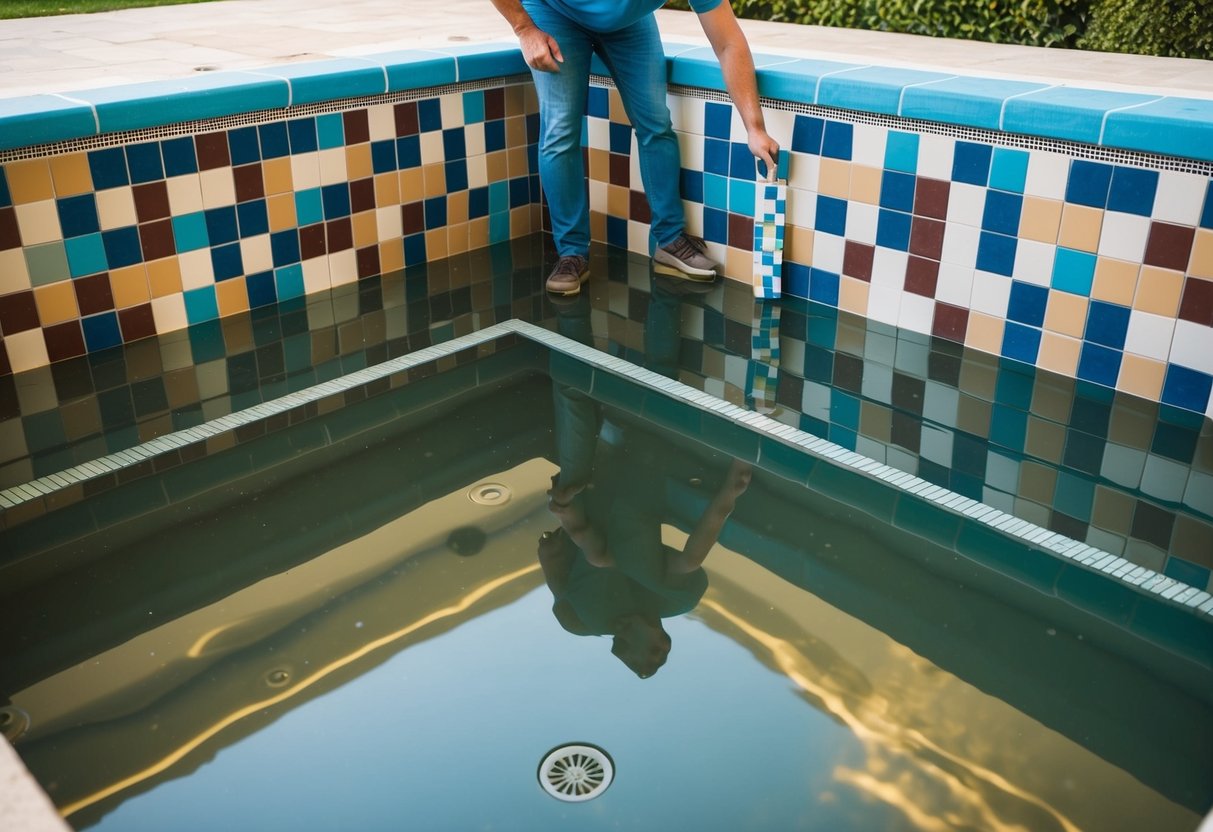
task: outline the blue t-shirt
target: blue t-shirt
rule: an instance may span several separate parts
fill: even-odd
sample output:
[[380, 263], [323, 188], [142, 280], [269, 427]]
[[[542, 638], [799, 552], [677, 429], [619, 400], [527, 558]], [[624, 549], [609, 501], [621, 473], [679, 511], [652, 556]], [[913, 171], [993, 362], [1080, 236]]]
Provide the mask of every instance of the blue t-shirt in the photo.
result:
[[[616, 31], [632, 24], [663, 6], [665, 0], [542, 0], [552, 8], [591, 31], [610, 32]], [[690, 0], [691, 9], [698, 14], [712, 10], [720, 4], [721, 0]]]

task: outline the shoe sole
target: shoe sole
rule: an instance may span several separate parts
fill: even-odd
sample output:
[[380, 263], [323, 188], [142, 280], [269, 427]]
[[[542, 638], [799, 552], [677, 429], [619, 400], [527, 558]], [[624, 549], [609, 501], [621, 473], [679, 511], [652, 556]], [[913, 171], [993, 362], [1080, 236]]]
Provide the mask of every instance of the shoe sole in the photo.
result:
[[566, 289], [553, 289], [550, 284], [545, 284], [546, 291], [551, 294], [563, 297], [567, 297], [574, 296], [580, 293], [581, 287], [589, 278], [590, 274], [588, 269], [579, 274], [576, 284]]
[[678, 260], [667, 253], [663, 252], [672, 262], [668, 262], [661, 258], [660, 254], [654, 255], [653, 259], [654, 263], [676, 271], [689, 277], [698, 276], [708, 278], [716, 277], [716, 269], [701, 269], [689, 266], [685, 262]]
[[653, 270], [657, 273], [668, 276], [696, 282], [709, 283], [714, 281], [718, 275], [713, 271], [699, 271], [691, 272], [685, 271], [677, 267], [654, 260], [653, 265]]

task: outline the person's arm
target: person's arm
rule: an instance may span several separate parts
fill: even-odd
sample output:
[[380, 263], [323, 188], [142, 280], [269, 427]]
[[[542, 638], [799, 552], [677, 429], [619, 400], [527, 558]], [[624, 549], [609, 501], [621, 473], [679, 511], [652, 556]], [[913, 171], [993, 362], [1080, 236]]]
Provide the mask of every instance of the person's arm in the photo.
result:
[[759, 99], [753, 59], [748, 43], [740, 27], [728, 0], [722, 0], [713, 10], [699, 14], [700, 23], [719, 61], [727, 90], [747, 130], [749, 148], [754, 156], [766, 162], [768, 179], [774, 179], [779, 149], [778, 143], [767, 133]]
[[520, 0], [491, 0], [496, 9], [508, 21], [519, 41], [524, 59], [529, 66], [540, 71], [558, 72], [563, 59], [559, 46], [554, 38], [537, 27], [532, 19], [522, 6]]
[[666, 571], [675, 574], [687, 574], [699, 568], [718, 539], [724, 524], [735, 507], [736, 499], [747, 490], [752, 476], [752, 465], [734, 459], [724, 483], [694, 527], [682, 552], [668, 558]]

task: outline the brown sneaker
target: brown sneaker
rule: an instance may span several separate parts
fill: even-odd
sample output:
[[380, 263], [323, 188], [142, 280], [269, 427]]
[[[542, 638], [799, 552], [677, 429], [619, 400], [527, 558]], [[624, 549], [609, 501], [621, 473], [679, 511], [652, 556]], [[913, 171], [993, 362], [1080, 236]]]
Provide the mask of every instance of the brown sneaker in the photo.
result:
[[580, 256], [561, 256], [546, 281], [546, 288], [548, 292], [563, 296], [569, 296], [576, 295], [580, 292], [581, 286], [589, 277], [589, 264], [587, 258]]
[[715, 278], [718, 266], [706, 253], [706, 244], [702, 239], [690, 236], [684, 233], [669, 245], [656, 249], [653, 257], [655, 271], [667, 275], [701, 281], [711, 281]]

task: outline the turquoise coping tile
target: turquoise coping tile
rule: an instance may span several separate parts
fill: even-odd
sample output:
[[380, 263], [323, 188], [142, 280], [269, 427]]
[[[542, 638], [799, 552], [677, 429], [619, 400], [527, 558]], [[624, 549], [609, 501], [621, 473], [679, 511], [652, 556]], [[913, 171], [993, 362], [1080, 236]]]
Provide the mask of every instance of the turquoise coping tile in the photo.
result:
[[815, 103], [824, 106], [894, 115], [898, 113], [903, 91], [916, 84], [953, 78], [951, 74], [901, 68], [870, 66], [821, 78]]
[[1154, 100], [1158, 96], [1068, 87], [1053, 87], [1008, 100], [1005, 104], [1001, 128], [1006, 131], [1095, 143], [1100, 141], [1104, 119], [1110, 111]]
[[1108, 146], [1167, 154], [1213, 162], [1213, 100], [1167, 97], [1138, 107], [1110, 112], [1107, 116], [1101, 143]]
[[806, 59], [798, 59], [771, 65], [757, 70], [758, 93], [764, 97], [802, 103], [816, 103], [817, 89], [822, 77], [831, 73], [860, 68], [864, 65], [826, 60]]
[[1047, 88], [1046, 84], [1019, 81], [972, 77], [955, 77], [906, 88], [902, 96], [900, 116], [924, 119], [992, 129], [999, 129], [1004, 104], [1010, 97]]
[[130, 84], [71, 93], [72, 97], [91, 103], [96, 109], [100, 132], [121, 131], [261, 110], [284, 108], [289, 103], [290, 91], [286, 80], [245, 72], [217, 72], [164, 81]]
[[[678, 54], [673, 57], [668, 80], [674, 84], [720, 90], [726, 90], [718, 59], [711, 47], [697, 47]], [[792, 63], [796, 60], [786, 56], [755, 54], [754, 59], [755, 68], [760, 72], [767, 67]]]
[[256, 74], [265, 75], [288, 80], [290, 91], [290, 105], [296, 105], [345, 98], [381, 94], [387, 91], [387, 86], [384, 66], [370, 59], [354, 57], [284, 64], [252, 70]]
[[95, 135], [97, 131], [97, 122], [91, 105], [56, 95], [33, 95], [0, 100], [0, 150], [4, 150], [50, 142]]
[[454, 57], [456, 64], [456, 82], [462, 82], [522, 74], [530, 74], [530, 69], [523, 58], [521, 50], [516, 42], [490, 42], [464, 46], [437, 48], [431, 51]]
[[457, 76], [456, 60], [454, 56], [433, 51], [412, 49], [414, 50], [400, 50], [362, 56], [367, 60], [379, 63], [386, 71], [388, 92], [416, 89], [455, 83]]

